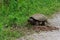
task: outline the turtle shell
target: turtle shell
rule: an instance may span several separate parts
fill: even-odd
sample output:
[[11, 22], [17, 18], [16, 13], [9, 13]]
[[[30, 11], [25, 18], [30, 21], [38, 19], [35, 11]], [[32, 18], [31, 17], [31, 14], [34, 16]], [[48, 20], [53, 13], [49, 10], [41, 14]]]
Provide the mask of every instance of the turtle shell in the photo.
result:
[[47, 17], [45, 15], [41, 14], [35, 14], [30, 17], [32, 17], [36, 20], [41, 21], [47, 20]]

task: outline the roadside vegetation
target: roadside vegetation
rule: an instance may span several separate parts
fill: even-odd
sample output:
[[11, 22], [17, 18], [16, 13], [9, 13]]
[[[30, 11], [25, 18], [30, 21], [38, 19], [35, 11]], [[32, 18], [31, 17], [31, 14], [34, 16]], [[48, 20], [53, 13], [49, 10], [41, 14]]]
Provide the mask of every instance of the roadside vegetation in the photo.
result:
[[[60, 0], [0, 0], [0, 40], [13, 40], [13, 39], [23, 36], [24, 35], [24, 32], [20, 31], [19, 30], [15, 29], [16, 26], [17, 28], [24, 27], [24, 26], [28, 18], [29, 18], [29, 16], [33, 15], [33, 14], [35, 14], [35, 13], [41, 13], [47, 16], [51, 16], [54, 12], [58, 11], [60, 9]], [[14, 27], [13, 29], [12, 27]], [[12, 29], [11, 28], [12, 28]], [[15, 30], [14, 29], [15, 29]]]

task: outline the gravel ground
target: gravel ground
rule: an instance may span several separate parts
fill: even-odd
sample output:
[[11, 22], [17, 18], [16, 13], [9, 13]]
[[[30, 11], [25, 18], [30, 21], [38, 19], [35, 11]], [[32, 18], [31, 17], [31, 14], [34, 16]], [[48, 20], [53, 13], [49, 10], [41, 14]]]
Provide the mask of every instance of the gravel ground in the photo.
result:
[[[35, 33], [31, 35], [26, 36], [18, 39], [16, 40], [60, 40], [60, 29], [58, 30], [48, 31], [38, 32], [40, 33]], [[49, 19], [49, 21], [51, 24], [52, 25], [56, 27], [60, 28], [60, 12], [59, 12], [55, 14], [54, 14], [52, 19]]]

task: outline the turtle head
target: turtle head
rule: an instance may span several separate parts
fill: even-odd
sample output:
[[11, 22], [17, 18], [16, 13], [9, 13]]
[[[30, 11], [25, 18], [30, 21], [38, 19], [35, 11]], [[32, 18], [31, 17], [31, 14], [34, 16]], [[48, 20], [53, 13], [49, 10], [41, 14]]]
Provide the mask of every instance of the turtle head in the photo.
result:
[[28, 20], [29, 23], [33, 25], [37, 24], [35, 23], [35, 19], [32, 17], [31, 16]]

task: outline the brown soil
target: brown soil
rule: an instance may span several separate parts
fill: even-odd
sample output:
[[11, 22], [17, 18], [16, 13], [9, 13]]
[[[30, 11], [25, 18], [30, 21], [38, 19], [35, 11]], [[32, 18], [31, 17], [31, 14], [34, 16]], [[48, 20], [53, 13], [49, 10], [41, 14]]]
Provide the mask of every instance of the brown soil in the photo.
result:
[[33, 30], [38, 31], [47, 31], [58, 30], [60, 28], [54, 27], [50, 26], [52, 27], [42, 26], [35, 26], [34, 25]]

